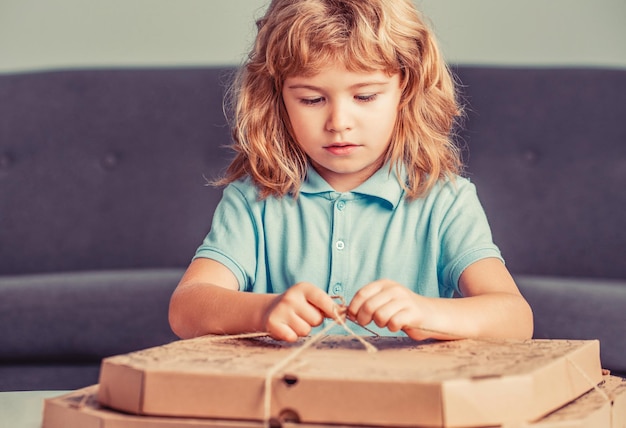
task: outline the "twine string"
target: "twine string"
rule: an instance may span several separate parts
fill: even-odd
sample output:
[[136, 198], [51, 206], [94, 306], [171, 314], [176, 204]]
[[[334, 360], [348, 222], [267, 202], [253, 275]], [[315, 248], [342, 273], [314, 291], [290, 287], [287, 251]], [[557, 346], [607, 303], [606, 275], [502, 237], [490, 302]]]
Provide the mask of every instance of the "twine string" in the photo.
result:
[[329, 323], [321, 330], [304, 342], [303, 345], [297, 348], [283, 359], [279, 361], [266, 372], [264, 383], [264, 399], [263, 422], [265, 427], [270, 427], [271, 401], [272, 392], [271, 387], [272, 380], [274, 376], [306, 350], [310, 348], [325, 337], [330, 330], [337, 325], [343, 327], [349, 334], [357, 339], [365, 348], [367, 352], [377, 352], [378, 350], [375, 346], [366, 341], [347, 326], [345, 322], [346, 314], [345, 307], [336, 305], [333, 310], [333, 322]]
[[585, 371], [580, 368], [579, 365], [574, 362], [570, 357], [566, 357], [566, 361], [570, 363], [582, 376], [588, 384], [592, 386], [594, 390], [598, 392], [603, 399], [607, 402], [611, 403], [613, 401], [609, 395], [604, 391], [589, 377]]

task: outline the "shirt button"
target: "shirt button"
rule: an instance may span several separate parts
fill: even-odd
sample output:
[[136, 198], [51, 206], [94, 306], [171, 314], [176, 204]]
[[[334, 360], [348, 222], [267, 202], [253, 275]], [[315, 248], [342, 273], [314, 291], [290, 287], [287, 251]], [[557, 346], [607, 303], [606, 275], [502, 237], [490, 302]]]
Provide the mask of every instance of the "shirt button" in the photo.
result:
[[340, 211], [344, 210], [345, 206], [346, 206], [346, 202], [342, 200], [341, 200], [337, 202], [337, 209]]
[[343, 292], [343, 287], [341, 283], [337, 283], [335, 284], [334, 285], [332, 289], [333, 293], [334, 294], [339, 294]]
[[337, 250], [343, 250], [345, 247], [345, 243], [342, 241], [340, 240], [336, 242], [335, 246]]

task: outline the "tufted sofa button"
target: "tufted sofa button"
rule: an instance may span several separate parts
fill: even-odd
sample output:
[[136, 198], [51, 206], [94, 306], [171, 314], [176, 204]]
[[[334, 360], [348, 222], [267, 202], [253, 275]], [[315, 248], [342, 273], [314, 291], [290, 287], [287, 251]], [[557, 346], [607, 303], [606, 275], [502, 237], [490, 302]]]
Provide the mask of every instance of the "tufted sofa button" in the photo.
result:
[[115, 168], [119, 165], [120, 159], [119, 155], [118, 154], [113, 152], [108, 152], [103, 158], [101, 162], [102, 166], [106, 169], [110, 170]]
[[540, 155], [536, 150], [532, 149], [529, 149], [524, 152], [523, 157], [526, 162], [532, 164], [534, 164], [538, 162]]

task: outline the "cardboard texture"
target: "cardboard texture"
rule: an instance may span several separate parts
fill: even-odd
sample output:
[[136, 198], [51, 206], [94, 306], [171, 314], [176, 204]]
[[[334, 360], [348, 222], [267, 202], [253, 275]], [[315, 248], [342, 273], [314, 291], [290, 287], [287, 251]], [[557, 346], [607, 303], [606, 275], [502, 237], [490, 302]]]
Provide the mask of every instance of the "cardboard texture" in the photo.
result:
[[568, 405], [548, 415], [536, 423], [527, 425], [528, 428], [592, 428], [599, 427], [626, 428], [626, 379], [613, 376], [606, 376], [599, 386], [599, 391], [595, 389], [589, 392]]
[[[262, 422], [256, 421], [219, 420], [131, 415], [104, 408], [97, 401], [97, 384], [59, 397], [47, 399], [44, 406], [43, 428], [263, 428]], [[519, 425], [507, 425], [508, 428], [626, 428], [626, 380], [618, 377], [606, 376], [598, 388], [610, 398], [611, 402], [597, 390], [592, 390], [576, 400], [550, 414], [536, 423], [523, 423]], [[343, 428], [338, 425], [314, 425], [285, 423], [282, 428]]]
[[131, 415], [115, 411], [102, 407], [97, 401], [98, 384], [62, 396], [44, 400], [44, 407], [42, 428], [262, 428], [262, 424], [258, 422], [215, 420], [188, 418], [174, 418]]
[[[302, 345], [302, 341], [290, 344], [269, 339], [232, 339], [216, 336], [208, 336], [103, 359], [100, 376], [99, 402], [114, 409], [141, 415], [247, 420], [288, 419], [303, 423], [389, 426], [478, 427], [535, 421], [588, 391], [602, 379], [598, 341], [553, 340], [416, 342], [408, 338], [378, 337], [366, 338], [379, 352], [368, 353], [354, 337], [330, 336], [302, 353], [271, 378], [270, 389], [265, 389], [265, 377]], [[269, 409], [264, 406], [269, 399]]]

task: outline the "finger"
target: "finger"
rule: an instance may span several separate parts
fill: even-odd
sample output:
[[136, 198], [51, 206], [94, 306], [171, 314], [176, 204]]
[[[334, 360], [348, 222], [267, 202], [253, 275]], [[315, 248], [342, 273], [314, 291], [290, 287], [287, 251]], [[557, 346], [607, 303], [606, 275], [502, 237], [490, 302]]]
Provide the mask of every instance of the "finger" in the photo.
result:
[[304, 337], [309, 335], [312, 329], [310, 324], [295, 313], [291, 313], [288, 317], [275, 321], [268, 325], [268, 330], [273, 337], [279, 338], [279, 340], [283, 340], [293, 342], [299, 337]]
[[374, 320], [374, 316], [380, 308], [387, 304], [391, 301], [391, 296], [387, 293], [381, 292], [371, 297], [363, 302], [357, 313], [354, 314], [356, 320], [359, 324], [364, 326], [368, 324]]
[[271, 337], [277, 340], [292, 342], [296, 341], [298, 338], [298, 334], [286, 323], [281, 322], [279, 323], [268, 323], [267, 330]]
[[315, 306], [311, 304], [306, 305], [298, 308], [296, 314], [296, 315], [308, 325], [311, 326], [318, 326], [323, 322], [324, 318], [324, 313], [319, 309]]
[[312, 327], [307, 321], [298, 316], [293, 316], [289, 321], [289, 326], [295, 333], [299, 337], [304, 337], [308, 336], [311, 331]]
[[362, 305], [372, 297], [380, 292], [382, 288], [382, 284], [381, 281], [375, 281], [362, 287], [355, 295], [351, 301], [348, 306], [348, 315], [355, 320], [357, 315], [361, 309]]
[[293, 285], [285, 294], [284, 301], [300, 316], [312, 325], [320, 325], [325, 315], [331, 316], [333, 312], [334, 304], [333, 300], [322, 290], [318, 287], [310, 283], [303, 282]]
[[[333, 319], [336, 315], [337, 305], [333, 300], [326, 292], [310, 283], [310, 287], [305, 290], [305, 296], [308, 302], [318, 310], [322, 315]], [[319, 325], [324, 319], [320, 319], [318, 323], [313, 325]]]
[[386, 327], [391, 331], [397, 331], [402, 328], [397, 325], [402, 322], [405, 317], [403, 312], [404, 308], [404, 303], [401, 301], [392, 299], [378, 307], [372, 315], [372, 320], [377, 326], [382, 328]]
[[326, 295], [322, 290], [310, 283], [298, 283], [288, 289], [283, 295], [281, 299], [281, 304], [292, 312], [303, 318], [308, 322], [315, 325], [321, 323], [323, 316], [319, 309], [315, 305], [310, 302], [312, 296], [319, 294]]
[[409, 328], [413, 323], [413, 318], [411, 312], [409, 308], [404, 307], [397, 311], [391, 316], [387, 322], [386, 326], [389, 331], [395, 332]]

